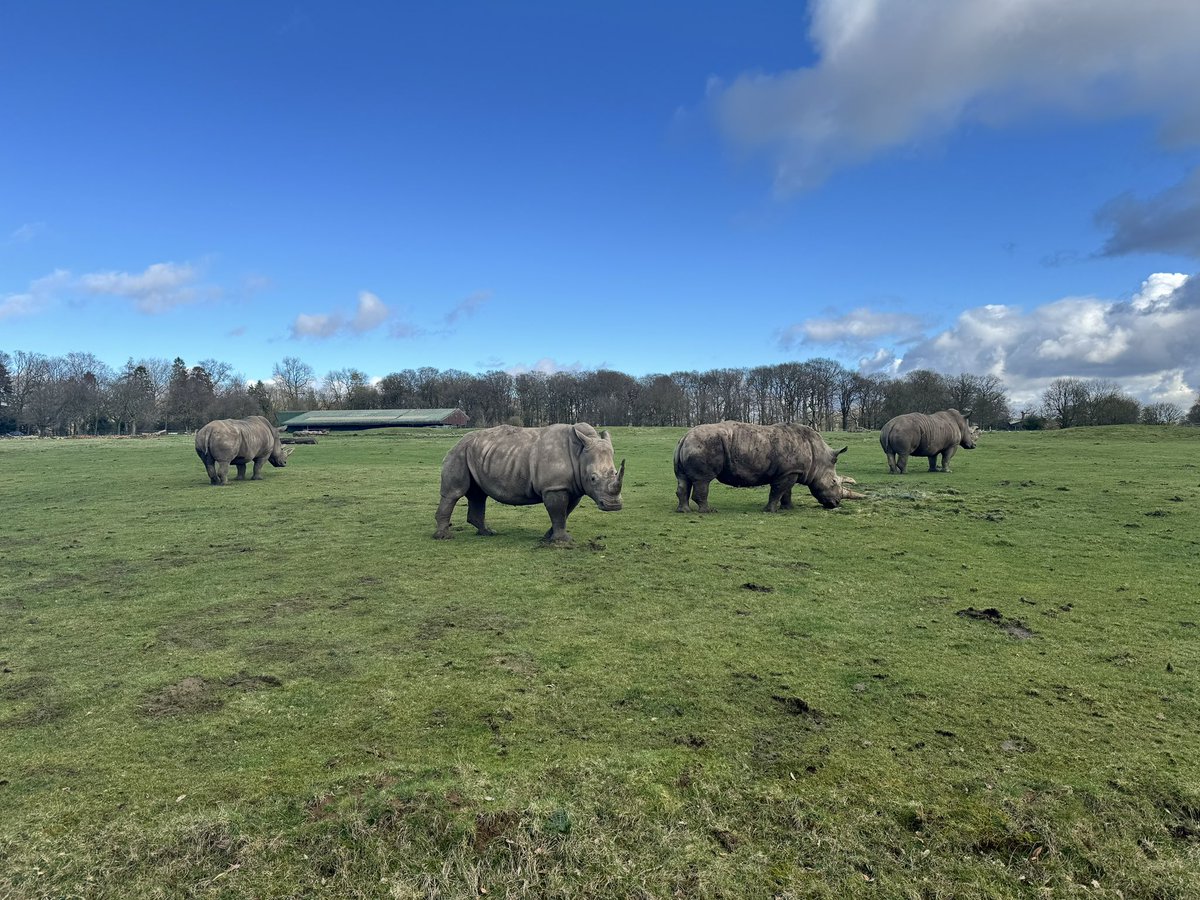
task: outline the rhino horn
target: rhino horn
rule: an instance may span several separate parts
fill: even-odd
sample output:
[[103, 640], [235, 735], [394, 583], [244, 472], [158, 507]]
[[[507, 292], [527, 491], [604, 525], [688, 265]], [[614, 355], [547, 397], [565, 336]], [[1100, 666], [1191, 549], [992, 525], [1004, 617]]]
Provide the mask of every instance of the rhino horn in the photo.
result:
[[283, 455], [285, 459], [293, 453], [295, 448], [291, 446], [286, 446], [282, 448], [283, 452]]
[[868, 499], [865, 494], [852, 490], [842, 485], [841, 493], [842, 499], [851, 500], [857, 500]]
[[839, 450], [835, 451], [835, 460], [838, 458], [848, 450], [848, 445]]
[[625, 460], [623, 458], [618, 472], [617, 489], [619, 494], [623, 482], [623, 478], [625, 469]]

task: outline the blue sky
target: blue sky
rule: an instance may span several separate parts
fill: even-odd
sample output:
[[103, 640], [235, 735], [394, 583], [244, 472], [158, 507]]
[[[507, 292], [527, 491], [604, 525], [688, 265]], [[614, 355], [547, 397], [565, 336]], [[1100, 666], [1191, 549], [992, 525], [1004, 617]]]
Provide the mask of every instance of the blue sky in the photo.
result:
[[6, 3], [0, 13], [0, 351], [91, 352], [115, 367], [140, 357], [224, 360], [249, 379], [268, 378], [276, 361], [296, 355], [319, 373], [353, 366], [376, 378], [406, 367], [527, 370], [616, 368], [636, 375], [831, 356], [852, 367], [901, 373], [915, 367], [1000, 375], [1020, 403], [1057, 376], [1112, 378], [1141, 398], [1191, 404], [1200, 376], [1200, 110], [1200, 5], [1191, 0], [926, 0], [844, 0], [804, 3], [92, 3]]

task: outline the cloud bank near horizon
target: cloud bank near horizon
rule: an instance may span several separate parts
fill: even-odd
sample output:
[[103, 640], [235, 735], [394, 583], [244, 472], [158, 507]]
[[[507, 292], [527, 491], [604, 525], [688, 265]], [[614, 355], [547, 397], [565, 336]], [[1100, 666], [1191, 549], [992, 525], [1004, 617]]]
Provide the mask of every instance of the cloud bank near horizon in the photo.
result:
[[860, 370], [899, 375], [921, 368], [950, 373], [990, 374], [1002, 379], [1018, 405], [1035, 399], [1055, 377], [1114, 379], [1144, 402], [1171, 402], [1186, 407], [1193, 401], [1200, 384], [1200, 358], [1193, 349], [1200, 343], [1200, 278], [1180, 273], [1154, 273], [1128, 301], [1089, 297], [1066, 297], [1025, 310], [1016, 306], [993, 304], [963, 310], [950, 328], [915, 339], [911, 322], [903, 317], [882, 317], [860, 310], [837, 319], [814, 319], [789, 327], [788, 332], [803, 335], [804, 345], [838, 345], [858, 352]]

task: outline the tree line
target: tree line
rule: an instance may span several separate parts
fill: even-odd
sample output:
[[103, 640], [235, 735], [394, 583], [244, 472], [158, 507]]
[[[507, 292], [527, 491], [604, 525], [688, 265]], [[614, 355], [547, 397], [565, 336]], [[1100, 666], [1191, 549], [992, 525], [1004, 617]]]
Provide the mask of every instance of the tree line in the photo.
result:
[[615, 370], [514, 374], [497, 370], [477, 374], [426, 367], [393, 372], [374, 383], [358, 368], [333, 370], [321, 377], [300, 358], [289, 356], [274, 365], [270, 381], [249, 382], [228, 363], [204, 358], [189, 366], [183, 359], [131, 358], [118, 371], [88, 352], [62, 356], [0, 351], [0, 434], [17, 432], [44, 435], [115, 434], [193, 430], [211, 419], [261, 414], [273, 419], [283, 410], [425, 408], [462, 408], [477, 426], [507, 423], [530, 426], [584, 420], [600, 426], [690, 426], [725, 419], [761, 422], [802, 422], [820, 430], [877, 429], [895, 414], [957, 408], [980, 428], [1035, 428], [1107, 424], [1200, 424], [1200, 398], [1187, 414], [1173, 404], [1141, 404], [1110, 381], [1058, 378], [1046, 389], [1039, 406], [1014, 413], [1003, 382], [995, 376], [914, 371], [895, 378], [850, 370], [832, 359], [820, 358], [754, 367], [672, 372], [635, 377]]

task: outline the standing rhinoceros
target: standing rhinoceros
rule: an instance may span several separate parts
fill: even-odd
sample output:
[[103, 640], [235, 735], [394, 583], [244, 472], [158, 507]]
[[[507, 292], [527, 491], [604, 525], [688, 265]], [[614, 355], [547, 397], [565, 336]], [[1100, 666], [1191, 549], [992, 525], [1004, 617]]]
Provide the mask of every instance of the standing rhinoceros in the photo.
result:
[[713, 479], [735, 487], [771, 485], [769, 499], [765, 510], [769, 512], [792, 508], [791, 488], [797, 483], [807, 486], [815, 498], [826, 508], [836, 508], [843, 499], [860, 499], [864, 496], [845, 488], [835, 469], [837, 459], [847, 448], [835, 452], [813, 428], [798, 424], [760, 425], [734, 421], [694, 426], [679, 441], [674, 454], [674, 469], [677, 480], [678, 512], [690, 512], [689, 497], [696, 501], [700, 513], [713, 512], [708, 503], [709, 484]]
[[940, 453], [942, 459], [941, 472], [950, 472], [949, 462], [959, 446], [969, 450], [976, 447], [975, 437], [976, 431], [970, 427], [965, 417], [956, 409], [949, 409], [931, 414], [913, 413], [902, 414], [891, 419], [881, 428], [880, 443], [887, 458], [890, 473], [905, 474], [909, 455], [929, 457], [929, 472], [938, 471], [937, 458]]
[[277, 467], [284, 467], [293, 448], [281, 446], [276, 428], [263, 416], [253, 416], [242, 419], [222, 419], [209, 422], [196, 432], [195, 449], [203, 462], [212, 485], [226, 485], [230, 463], [237, 467], [237, 480], [244, 480], [247, 463], [252, 460], [254, 465], [251, 480], [261, 480], [260, 471], [265, 460]]
[[621, 489], [625, 465], [623, 459], [619, 472], [614, 466], [612, 441], [607, 430], [599, 433], [588, 423], [527, 428], [504, 425], [473, 431], [457, 443], [444, 458], [441, 473], [441, 501], [437, 509], [435, 538], [451, 539], [450, 518], [457, 501], [465, 495], [468, 500], [467, 521], [482, 535], [494, 534], [485, 524], [485, 508], [488, 497], [508, 505], [544, 504], [553, 523], [542, 540], [563, 543], [572, 540], [565, 528], [567, 518], [585, 495], [591, 497], [603, 512], [622, 509]]

